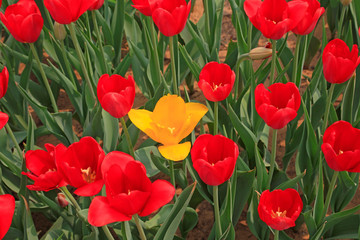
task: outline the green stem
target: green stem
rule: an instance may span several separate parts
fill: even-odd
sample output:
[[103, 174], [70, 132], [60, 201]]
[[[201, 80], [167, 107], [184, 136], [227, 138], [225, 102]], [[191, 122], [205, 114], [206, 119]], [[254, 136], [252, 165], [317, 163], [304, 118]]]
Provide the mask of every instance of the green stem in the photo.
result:
[[208, 1], [212, 1], [210, 0], [203, 0], [204, 11], [205, 15], [205, 27], [206, 39], [207, 37], [209, 44], [210, 42], [210, 31], [211, 33], [210, 26], [210, 19], [209, 12]]
[[324, 118], [324, 122], [322, 128], [322, 134], [324, 133], [327, 127], [328, 122], [328, 118], [331, 105], [332, 105], [332, 98], [335, 86], [335, 84], [331, 84], [328, 97], [327, 100], [325, 111]]
[[214, 130], [213, 134], [216, 135], [218, 134], [218, 112], [219, 102], [214, 102]]
[[101, 55], [102, 60], [105, 68], [105, 73], [109, 73], [108, 66], [106, 62], [105, 55], [104, 56], [104, 51], [102, 43], [102, 40], [98, 25], [96, 15], [96, 10], [92, 10], [94, 11], [91, 11], [92, 19], [94, 26], [96, 35], [99, 48]]
[[75, 31], [74, 27], [74, 23], [71, 23], [68, 25], [71, 37], [75, 47], [76, 52], [78, 56], [81, 67], [82, 70], [85, 78], [85, 80], [89, 88], [91, 95], [95, 102], [97, 101], [97, 99], [91, 82], [83, 59], [82, 54], [80, 47]]
[[139, 218], [137, 214], [136, 214], [134, 215], [133, 216], [134, 220], [137, 227], [138, 231], [140, 235], [140, 239], [142, 240], [146, 240], [146, 237], [143, 229], [140, 223], [140, 222]]
[[277, 139], [277, 129], [273, 129], [272, 142], [271, 158], [270, 163], [270, 168], [268, 181], [267, 185], [267, 189], [271, 190], [270, 189], [271, 183], [275, 166], [276, 153]]
[[274, 230], [274, 240], [279, 240], [279, 230]]
[[243, 84], [244, 83], [240, 82], [240, 65], [243, 61], [247, 60], [251, 60], [250, 56], [249, 58], [249, 53], [244, 53], [246, 54], [239, 55], [236, 64], [235, 72], [236, 70], [236, 76], [234, 90], [234, 99], [236, 100], [238, 96], [241, 92], [243, 88]]
[[349, 6], [342, 6], [342, 9], [339, 22], [338, 27], [338, 36], [336, 37], [341, 38], [342, 29], [343, 27], [343, 23], [346, 11], [348, 7]]
[[52, 92], [47, 78], [44, 70], [40, 61], [39, 57], [35, 48], [34, 43], [29, 43], [31, 50], [39, 67], [40, 73], [44, 83], [46, 89], [50, 98], [51, 104], [54, 110], [54, 112], [58, 112], [58, 110], [54, 96]]
[[103, 230], [108, 240], [109, 239], [110, 240], [114, 240], [114, 238], [109, 229], [107, 225], [103, 225], [105, 226], [102, 226], [102, 230]]
[[338, 171], [334, 171], [334, 173], [332, 177], [328, 191], [326, 197], [324, 208], [322, 214], [322, 218], [320, 219], [324, 219], [325, 217], [330, 204], [331, 199], [333, 191], [334, 191], [335, 184], [337, 180], [339, 173]]
[[301, 35], [297, 35], [296, 46], [294, 58], [294, 62], [292, 76], [291, 82], [293, 82], [297, 85], [296, 86], [300, 87], [300, 80], [298, 83], [298, 72], [299, 56], [300, 47], [301, 39], [302, 36]]
[[170, 39], [170, 46], [171, 64], [171, 68], [173, 84], [173, 90], [174, 94], [179, 95], [177, 80], [176, 75], [175, 61], [174, 50], [174, 43], [173, 36], [171, 36]]
[[68, 75], [71, 81], [75, 87], [77, 86], [76, 82], [74, 78], [74, 74], [70, 66], [65, 47], [63, 39], [62, 41], [61, 39], [60, 43], [62, 54], [65, 64], [66, 69], [68, 73]]
[[7, 132], [10, 136], [10, 137], [12, 140], [16, 149], [18, 152], [20, 158], [22, 158], [23, 152], [20, 148], [15, 137], [15, 136], [8, 123], [5, 126]]
[[126, 125], [124, 118], [123, 117], [121, 118], [120, 119], [122, 126], [123, 129], [125, 134], [128, 145], [129, 151], [131, 156], [135, 158], [134, 149], [132, 143], [131, 138]]
[[270, 84], [268, 85], [272, 85], [274, 83], [274, 79], [276, 63], [277, 56], [276, 51], [276, 40], [271, 40], [272, 44], [272, 60], [271, 65], [270, 80]]
[[[74, 197], [73, 196], [69, 191], [65, 185], [64, 187], [60, 187], [60, 189], [64, 194], [70, 201], [74, 207], [77, 212], [81, 211], [81, 208]], [[87, 222], [87, 220], [84, 221]], [[83, 219], [81, 216], [80, 217]]]
[[[169, 161], [169, 165], [170, 179], [171, 184], [173, 185], [176, 190], [175, 172], [174, 171], [174, 164], [172, 160], [167, 160]], [[177, 196], [175, 193], [173, 200], [174, 198], [174, 202], [176, 201], [177, 197]]]
[[218, 186], [213, 186], [213, 198], [214, 206], [215, 224], [215, 231], [216, 239], [220, 239], [220, 238], [222, 235], [221, 223], [219, 207], [218, 190]]

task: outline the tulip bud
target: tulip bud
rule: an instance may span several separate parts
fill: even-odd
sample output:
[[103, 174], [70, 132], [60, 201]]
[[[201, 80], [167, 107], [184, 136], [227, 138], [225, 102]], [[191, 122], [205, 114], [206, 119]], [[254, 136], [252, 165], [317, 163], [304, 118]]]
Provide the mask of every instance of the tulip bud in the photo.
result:
[[66, 207], [69, 203], [66, 199], [65, 195], [62, 193], [58, 193], [56, 198], [55, 199], [59, 206], [64, 207]]
[[262, 60], [267, 58], [271, 56], [272, 56], [272, 50], [271, 48], [263, 47], [259, 47], [252, 49], [249, 54], [249, 57], [253, 60]]
[[343, 6], [347, 6], [351, 4], [352, 0], [340, 0], [340, 2], [341, 2]]
[[54, 25], [54, 34], [56, 39], [61, 41], [65, 39], [67, 34], [66, 30], [63, 24], [61, 24], [57, 22], [55, 22]]

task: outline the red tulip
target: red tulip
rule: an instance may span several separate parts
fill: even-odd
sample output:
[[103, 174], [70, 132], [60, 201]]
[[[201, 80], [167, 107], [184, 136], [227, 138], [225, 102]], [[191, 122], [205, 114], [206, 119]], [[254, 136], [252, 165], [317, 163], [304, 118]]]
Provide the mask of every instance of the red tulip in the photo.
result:
[[206, 98], [210, 101], [216, 102], [224, 100], [228, 97], [233, 87], [235, 80], [235, 74], [227, 64], [220, 64], [216, 62], [208, 62], [203, 68], [200, 73], [199, 78], [198, 86], [203, 92]]
[[164, 180], [156, 180], [152, 184], [146, 174], [146, 169], [142, 163], [133, 159], [130, 155], [120, 152], [111, 152], [106, 156], [102, 166], [102, 173], [104, 177], [106, 189], [106, 197], [102, 196], [96, 196], [89, 207], [88, 218], [89, 223], [94, 226], [103, 226], [113, 222], [130, 220], [135, 213], [141, 216], [147, 216], [169, 202], [173, 197], [175, 193], [174, 187], [168, 182]]
[[96, 0], [96, 2], [91, 6], [90, 6], [88, 10], [96, 10], [101, 8], [104, 3], [104, 0]]
[[48, 10], [55, 21], [61, 24], [70, 24], [71, 22], [75, 22], [81, 15], [97, 2], [99, 0], [44, 0], [44, 4], [47, 9]]
[[9, 117], [6, 113], [0, 112], [0, 129], [1, 129], [5, 126], [8, 121]]
[[129, 112], [133, 105], [135, 97], [135, 84], [134, 80], [130, 75], [127, 79], [119, 75], [114, 75], [110, 76], [107, 74], [103, 74], [100, 78], [98, 82], [97, 89], [97, 95], [100, 103], [104, 110], [114, 117], [119, 118], [123, 117]]
[[360, 172], [360, 129], [353, 128], [351, 124], [345, 121], [337, 121], [326, 129], [323, 138], [323, 143], [321, 147], [325, 157], [325, 159], [330, 168], [337, 171]]
[[245, 0], [244, 5], [244, 9], [246, 14], [253, 25], [259, 30], [260, 30], [265, 37], [277, 40], [281, 38], [286, 33], [292, 30], [303, 18], [307, 8], [308, 4], [305, 2], [299, 0], [295, 0], [288, 2], [285, 0]]
[[334, 39], [328, 43], [325, 47], [323, 51], [322, 59], [323, 63], [323, 70], [324, 76], [327, 81], [331, 83], [338, 83], [336, 84], [342, 83], [350, 79], [354, 72], [360, 62], [360, 57], [358, 57], [358, 46], [354, 43], [351, 53], [349, 48], [343, 40], [339, 39]]
[[66, 200], [66, 199], [65, 195], [63, 193], [59, 192], [57, 195], [57, 197], [55, 199], [59, 206], [64, 208], [65, 207], [70, 203]]
[[4, 97], [4, 96], [6, 93], [8, 86], [9, 77], [9, 73], [6, 67], [4, 67], [2, 71], [1, 73], [0, 71], [0, 98]]
[[191, 0], [187, 4], [185, 0], [158, 0], [156, 6], [152, 6], [152, 17], [154, 22], [159, 29], [162, 34], [169, 37], [179, 34], [184, 28], [191, 9]]
[[47, 151], [43, 150], [30, 150], [26, 152], [25, 156], [26, 162], [26, 166], [31, 172], [23, 172], [22, 174], [27, 176], [34, 181], [34, 185], [29, 185], [27, 186], [29, 190], [40, 191], [47, 191], [67, 185], [60, 174], [57, 170], [56, 163], [56, 155], [62, 154], [66, 149], [65, 145], [59, 144], [56, 147], [51, 144], [44, 144]]
[[298, 192], [295, 190], [290, 188], [285, 190], [275, 190], [271, 192], [267, 190], [262, 193], [260, 197], [260, 201], [258, 207], [258, 211], [260, 219], [273, 229], [281, 231], [289, 228], [295, 226], [295, 221], [299, 216], [301, 212], [303, 207], [303, 203]]
[[132, 7], [136, 8], [138, 10], [143, 14], [146, 16], [152, 16], [152, 9], [153, 9], [155, 4], [157, 4], [157, 1], [151, 0], [132, 0], [133, 4]]
[[100, 191], [103, 186], [103, 180], [101, 172], [101, 165], [103, 161], [105, 154], [99, 144], [91, 137], [84, 137], [78, 142], [71, 144], [64, 153], [56, 156], [56, 163], [59, 171], [64, 178], [67, 183], [73, 187], [78, 188], [73, 192], [80, 196], [93, 196], [100, 192]]
[[43, 19], [41, 15], [40, 11], [36, 4], [34, 0], [20, 0], [15, 4], [8, 6], [5, 11], [6, 14], [0, 13], [1, 19], [2, 22], [17, 41], [25, 43], [31, 43], [36, 42], [41, 32], [43, 25]]
[[280, 129], [282, 128], [297, 116], [297, 112], [299, 108], [301, 103], [301, 99], [300, 94], [298, 89], [294, 83], [289, 82], [285, 84], [281, 83], [277, 83], [273, 84], [266, 89], [264, 85], [260, 84], [256, 87], [255, 92], [255, 106], [256, 110], [259, 115], [265, 122], [268, 125], [274, 129]]
[[300, 0], [307, 3], [308, 3], [308, 7], [304, 16], [302, 19], [292, 31], [296, 34], [302, 35], [306, 35], [313, 31], [317, 23], [317, 22], [325, 10], [323, 7], [320, 7], [320, 2], [317, 0]]
[[234, 170], [237, 158], [239, 154], [239, 149], [235, 142], [221, 135], [217, 135], [203, 134], [198, 137], [194, 143], [191, 152], [191, 157], [193, 162], [193, 166], [198, 173], [201, 179], [208, 185], [217, 186], [223, 183], [228, 180], [231, 176]]
[[15, 200], [13, 196], [9, 194], [3, 194], [5, 195], [0, 195], [0, 207], [1, 205], [0, 212], [0, 239], [1, 239], [5, 236], [9, 229], [11, 225], [12, 220], [15, 208]]

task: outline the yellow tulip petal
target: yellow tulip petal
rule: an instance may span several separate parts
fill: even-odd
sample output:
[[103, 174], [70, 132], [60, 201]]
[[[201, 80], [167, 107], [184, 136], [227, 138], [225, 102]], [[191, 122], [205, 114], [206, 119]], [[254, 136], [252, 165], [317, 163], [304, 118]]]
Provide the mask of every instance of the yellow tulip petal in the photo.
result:
[[184, 143], [172, 145], [167, 145], [159, 146], [158, 149], [162, 156], [167, 159], [174, 161], [180, 161], [185, 159], [189, 153], [191, 148], [191, 144], [190, 142], [186, 142]]
[[131, 109], [128, 114], [129, 117], [133, 124], [142, 131], [144, 132], [151, 138], [155, 141], [160, 142], [157, 133], [156, 129], [154, 129], [154, 125], [151, 117], [152, 113], [150, 111], [142, 109]]
[[179, 141], [186, 137], [191, 133], [203, 116], [207, 113], [208, 109], [205, 105], [198, 103], [193, 103], [189, 102], [191, 103], [186, 103], [186, 114], [187, 118], [185, 122], [182, 127], [181, 131], [178, 133], [178, 137]]

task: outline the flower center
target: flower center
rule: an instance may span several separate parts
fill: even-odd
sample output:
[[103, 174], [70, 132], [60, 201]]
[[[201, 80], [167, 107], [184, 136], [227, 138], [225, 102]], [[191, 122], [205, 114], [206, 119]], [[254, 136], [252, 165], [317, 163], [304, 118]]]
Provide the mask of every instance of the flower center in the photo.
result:
[[340, 149], [338, 155], [344, 154], [343, 153], [343, 151], [341, 150]]
[[87, 182], [87, 183], [91, 183], [95, 181], [96, 177], [96, 172], [91, 169], [91, 167], [86, 168], [88, 169], [81, 169], [83, 180]]
[[214, 83], [213, 82], [212, 90], [215, 91], [217, 90], [217, 88], [221, 87], [222, 83], [221, 83], [218, 85], [217, 85]]
[[162, 125], [158, 123], [156, 125], [160, 128], [169, 130], [171, 134], [174, 134], [174, 132], [176, 128], [174, 127], [167, 127]]
[[278, 207], [278, 209], [275, 213], [274, 210], [271, 210], [271, 217], [273, 218], [282, 217], [286, 217], [287, 210], [286, 212], [286, 210], [282, 212], [280, 211], [280, 207]]
[[132, 194], [131, 193], [131, 190], [129, 188], [128, 190], [128, 195]]

